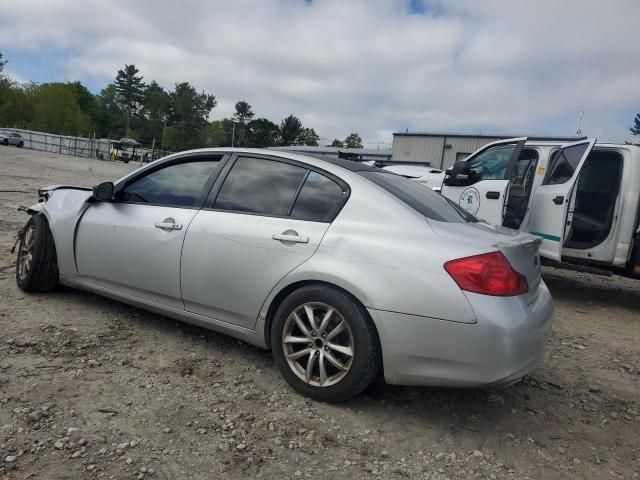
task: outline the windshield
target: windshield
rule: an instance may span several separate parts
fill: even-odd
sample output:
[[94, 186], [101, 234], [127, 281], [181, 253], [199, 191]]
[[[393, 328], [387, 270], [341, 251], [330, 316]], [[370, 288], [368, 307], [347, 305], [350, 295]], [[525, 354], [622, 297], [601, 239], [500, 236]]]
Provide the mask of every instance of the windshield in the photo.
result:
[[478, 222], [479, 220], [451, 201], [427, 187], [407, 178], [391, 173], [368, 171], [361, 171], [360, 174], [375, 183], [418, 212], [428, 218], [438, 221], [454, 223], [463, 223]]

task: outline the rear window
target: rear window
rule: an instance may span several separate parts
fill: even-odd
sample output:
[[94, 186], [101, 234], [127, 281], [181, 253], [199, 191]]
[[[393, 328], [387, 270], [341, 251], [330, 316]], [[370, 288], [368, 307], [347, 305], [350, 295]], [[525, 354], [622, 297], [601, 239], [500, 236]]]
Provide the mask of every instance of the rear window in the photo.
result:
[[445, 197], [420, 184], [415, 181], [390, 173], [365, 171], [359, 173], [387, 191], [418, 212], [428, 218], [438, 221], [454, 223], [463, 223], [476, 222], [479, 220]]
[[302, 220], [316, 221], [321, 222], [328, 222], [334, 216], [334, 212], [339, 208], [346, 194], [342, 187], [330, 179], [316, 172], [311, 171], [308, 176], [298, 196], [291, 213], [291, 217]]

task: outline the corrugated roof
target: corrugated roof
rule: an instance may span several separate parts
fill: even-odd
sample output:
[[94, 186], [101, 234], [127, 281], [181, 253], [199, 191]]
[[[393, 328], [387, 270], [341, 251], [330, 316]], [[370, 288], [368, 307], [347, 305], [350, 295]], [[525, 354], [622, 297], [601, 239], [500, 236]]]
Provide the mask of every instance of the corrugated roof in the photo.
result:
[[535, 140], [540, 141], [544, 140], [555, 141], [578, 141], [588, 138], [584, 136], [530, 136], [518, 134], [512, 134], [508, 135], [500, 134], [471, 134], [444, 132], [395, 132], [393, 136], [415, 136], [436, 137], [459, 138], [471, 138], [502, 139], [526, 137], [530, 140]]

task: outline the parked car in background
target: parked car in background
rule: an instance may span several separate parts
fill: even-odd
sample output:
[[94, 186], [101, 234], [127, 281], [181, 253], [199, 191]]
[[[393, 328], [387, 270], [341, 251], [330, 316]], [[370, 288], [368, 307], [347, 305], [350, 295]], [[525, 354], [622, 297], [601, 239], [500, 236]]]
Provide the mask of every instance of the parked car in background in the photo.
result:
[[21, 135], [17, 133], [13, 132], [4, 132], [0, 131], [0, 144], [6, 146], [10, 145], [14, 145], [20, 148], [24, 147], [24, 141]]
[[276, 366], [292, 387], [304, 395], [327, 401], [342, 401], [364, 390], [381, 371], [391, 384], [471, 387], [512, 384], [542, 363], [552, 320], [552, 298], [541, 276], [538, 248], [541, 240], [512, 230], [503, 231], [483, 223], [446, 198], [394, 173], [345, 160], [323, 160], [295, 154], [249, 149], [202, 149], [175, 154], [146, 165], [114, 183], [107, 182], [91, 188], [56, 186], [40, 189], [41, 202], [27, 209], [32, 216], [20, 235], [16, 275], [18, 286], [25, 291], [48, 291], [60, 282], [224, 333], [272, 351]]

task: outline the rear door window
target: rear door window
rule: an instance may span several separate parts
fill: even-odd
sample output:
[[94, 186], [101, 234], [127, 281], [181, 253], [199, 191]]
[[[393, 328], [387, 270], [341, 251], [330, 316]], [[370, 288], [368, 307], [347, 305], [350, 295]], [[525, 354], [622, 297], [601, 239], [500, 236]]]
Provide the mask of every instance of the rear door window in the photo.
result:
[[301, 184], [307, 173], [307, 169], [291, 164], [259, 158], [239, 157], [235, 163], [226, 178], [217, 196], [213, 208], [223, 210], [278, 216], [287, 216]]
[[291, 216], [295, 219], [323, 222], [330, 222], [338, 209], [339, 209], [347, 193], [342, 187], [332, 180], [325, 176], [314, 171], [310, 171], [292, 209]]
[[553, 185], [565, 183], [572, 178], [586, 150], [589, 146], [588, 142], [570, 146], [553, 152], [550, 162], [549, 174], [543, 184], [546, 185]]

